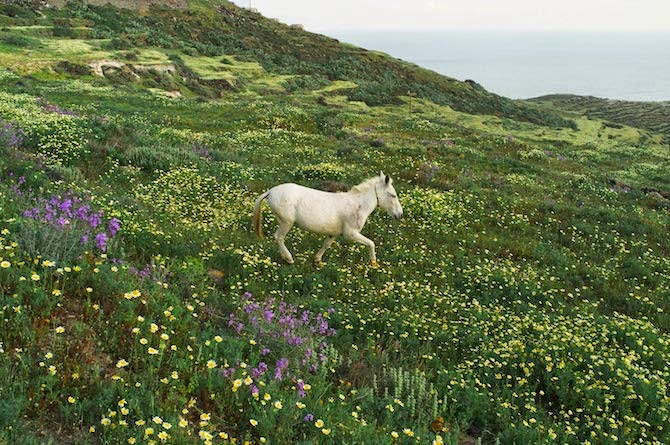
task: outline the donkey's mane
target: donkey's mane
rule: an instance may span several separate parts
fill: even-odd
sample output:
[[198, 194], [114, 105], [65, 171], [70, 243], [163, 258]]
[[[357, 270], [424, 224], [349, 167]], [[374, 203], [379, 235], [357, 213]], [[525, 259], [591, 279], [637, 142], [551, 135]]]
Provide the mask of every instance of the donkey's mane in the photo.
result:
[[380, 179], [377, 175], [374, 177], [370, 178], [359, 184], [351, 188], [351, 192], [358, 193], [362, 193], [367, 191], [378, 183]]

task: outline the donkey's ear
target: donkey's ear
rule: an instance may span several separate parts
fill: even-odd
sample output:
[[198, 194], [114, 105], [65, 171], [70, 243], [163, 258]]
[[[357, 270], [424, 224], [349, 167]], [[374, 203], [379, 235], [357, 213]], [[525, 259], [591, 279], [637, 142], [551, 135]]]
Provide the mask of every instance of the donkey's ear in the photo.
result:
[[385, 179], [385, 183], [388, 185], [389, 184], [391, 179], [390, 176], [386, 175]]
[[386, 175], [382, 172], [384, 171], [380, 171], [379, 175], [381, 176], [379, 177], [383, 177]]

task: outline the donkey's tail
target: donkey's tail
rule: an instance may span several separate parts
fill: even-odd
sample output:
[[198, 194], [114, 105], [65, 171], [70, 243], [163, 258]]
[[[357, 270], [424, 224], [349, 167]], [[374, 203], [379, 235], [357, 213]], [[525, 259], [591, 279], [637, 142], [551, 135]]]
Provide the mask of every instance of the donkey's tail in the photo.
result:
[[256, 200], [254, 206], [252, 224], [254, 229], [260, 238], [264, 238], [261, 229], [261, 205], [263, 200], [268, 196], [270, 192], [268, 191], [259, 196]]

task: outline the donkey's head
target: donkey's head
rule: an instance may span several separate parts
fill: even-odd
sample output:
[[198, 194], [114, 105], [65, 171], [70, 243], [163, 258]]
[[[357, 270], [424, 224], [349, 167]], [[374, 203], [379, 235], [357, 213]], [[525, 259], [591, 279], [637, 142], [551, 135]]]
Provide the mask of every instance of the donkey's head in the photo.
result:
[[382, 172], [380, 172], [379, 179], [379, 183], [376, 188], [378, 203], [380, 207], [388, 212], [392, 216], [397, 219], [401, 218], [403, 214], [403, 210], [399, 201], [396, 191], [393, 186], [393, 180]]

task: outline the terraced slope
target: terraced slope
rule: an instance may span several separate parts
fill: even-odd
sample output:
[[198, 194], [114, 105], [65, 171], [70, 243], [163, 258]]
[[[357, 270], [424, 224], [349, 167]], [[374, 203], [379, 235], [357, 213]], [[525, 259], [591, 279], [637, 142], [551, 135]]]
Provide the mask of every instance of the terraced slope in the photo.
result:
[[548, 103], [557, 108], [581, 113], [591, 117], [602, 119], [614, 123], [648, 130], [663, 134], [670, 141], [670, 101], [662, 102], [639, 102], [604, 99], [591, 96], [563, 95], [548, 95], [529, 100], [533, 102]]

